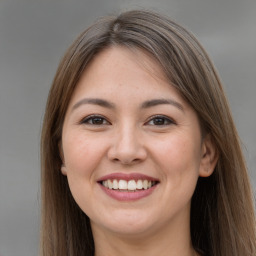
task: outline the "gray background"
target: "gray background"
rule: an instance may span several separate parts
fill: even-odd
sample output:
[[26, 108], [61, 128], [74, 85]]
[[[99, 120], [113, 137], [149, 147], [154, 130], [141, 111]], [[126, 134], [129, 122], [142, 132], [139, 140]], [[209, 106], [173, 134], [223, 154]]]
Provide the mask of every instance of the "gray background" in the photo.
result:
[[255, 98], [256, 94], [256, 0], [157, 0], [139, 1], [103, 0], [86, 1], [70, 0], [57, 1], [45, 0], [0, 0], [0, 148], [0, 256], [24, 256], [37, 255], [38, 246], [40, 195], [40, 175], [39, 150], [40, 132], [43, 114], [48, 91], [59, 61], [64, 52], [76, 36], [98, 17], [107, 14], [115, 14], [121, 11], [140, 7], [149, 8], [167, 14], [192, 31], [199, 39], [211, 56], [222, 78], [243, 145], [246, 158], [255, 188], [256, 180], [255, 168], [256, 164], [256, 120], [255, 116], [256, 106]]

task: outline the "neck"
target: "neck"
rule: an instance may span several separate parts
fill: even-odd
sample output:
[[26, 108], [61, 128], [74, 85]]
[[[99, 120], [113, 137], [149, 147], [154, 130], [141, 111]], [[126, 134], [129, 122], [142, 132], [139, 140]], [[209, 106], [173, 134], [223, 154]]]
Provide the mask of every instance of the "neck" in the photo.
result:
[[150, 232], [141, 234], [123, 234], [110, 232], [109, 230], [99, 229], [92, 223], [93, 234], [95, 242], [95, 256], [128, 256], [132, 255], [135, 256], [153, 256], [157, 255], [166, 256], [175, 256], [179, 255], [186, 256], [197, 256], [191, 244], [189, 220], [187, 223], [176, 223], [176, 226], [164, 227], [158, 230], [154, 230]]
[[175, 256], [179, 255], [186, 256], [198, 256], [192, 247], [191, 243], [186, 244], [181, 247], [176, 244], [172, 241], [159, 243], [159, 239], [157, 242], [152, 239], [148, 240], [139, 241], [141, 240], [133, 241], [130, 240], [119, 238], [112, 241], [106, 240], [106, 243], [101, 244], [100, 246], [96, 244], [95, 249], [95, 256], [121, 256], [119, 255], [128, 256], [132, 255], [135, 256], [153, 256], [157, 255], [166, 256]]

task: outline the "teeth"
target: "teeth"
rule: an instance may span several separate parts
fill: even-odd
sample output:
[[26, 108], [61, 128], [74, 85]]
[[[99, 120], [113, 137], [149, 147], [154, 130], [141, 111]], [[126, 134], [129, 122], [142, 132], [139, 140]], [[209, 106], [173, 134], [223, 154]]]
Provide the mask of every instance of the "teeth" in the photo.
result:
[[132, 180], [128, 181], [128, 190], [136, 190], [136, 184], [135, 180]]
[[137, 183], [137, 187], [135, 188], [139, 189], [142, 189], [143, 187], [143, 185], [142, 180], [138, 180]]
[[146, 189], [148, 188], [148, 181], [147, 180], [143, 180], [143, 188]]
[[108, 180], [107, 182], [109, 190], [110, 189], [114, 188], [113, 187], [113, 184], [111, 180]]
[[113, 189], [118, 189], [119, 188], [118, 183], [118, 182], [115, 178], [113, 181]]
[[117, 185], [119, 185], [119, 189], [123, 190], [127, 190], [128, 186], [127, 181], [123, 180], [119, 180], [119, 184]]
[[109, 180], [104, 180], [102, 183], [103, 186], [109, 189], [120, 190], [133, 191], [140, 190], [144, 189], [145, 190], [150, 188], [156, 184], [156, 182], [155, 181], [141, 180], [137, 180], [137, 182], [134, 180], [128, 180], [130, 181], [123, 180], [119, 180], [119, 181], [116, 179], [112, 180], [108, 179]]

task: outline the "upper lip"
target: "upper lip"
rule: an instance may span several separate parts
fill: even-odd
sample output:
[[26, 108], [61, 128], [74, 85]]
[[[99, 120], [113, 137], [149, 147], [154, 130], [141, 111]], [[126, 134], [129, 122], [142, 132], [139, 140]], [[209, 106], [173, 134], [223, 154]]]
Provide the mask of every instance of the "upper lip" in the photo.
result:
[[113, 179], [122, 180], [127, 180], [125, 181], [134, 180], [143, 180], [154, 181], [158, 181], [159, 183], [159, 180], [153, 177], [139, 173], [128, 173], [130, 174], [122, 173], [113, 173], [106, 175], [98, 179], [97, 182], [100, 182], [106, 180], [115, 180]]

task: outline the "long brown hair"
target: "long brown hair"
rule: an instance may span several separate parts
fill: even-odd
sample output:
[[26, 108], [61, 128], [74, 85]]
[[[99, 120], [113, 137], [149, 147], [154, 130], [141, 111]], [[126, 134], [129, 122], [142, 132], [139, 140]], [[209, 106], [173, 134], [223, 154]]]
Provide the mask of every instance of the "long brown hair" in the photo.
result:
[[42, 212], [41, 235], [41, 256], [63, 256], [94, 255], [94, 244], [89, 219], [76, 204], [70, 192], [66, 177], [61, 174], [60, 170], [62, 162], [59, 150], [61, 140], [63, 123], [68, 104], [76, 85], [87, 65], [97, 53], [110, 46], [119, 45], [133, 49], [142, 49], [146, 51], [158, 61], [170, 82], [196, 111], [204, 131], [211, 134], [219, 155], [219, 159], [213, 174], [207, 178], [199, 178], [195, 192], [192, 199], [191, 210], [191, 237], [193, 246], [200, 254], [210, 256], [256, 256], [255, 214], [252, 194], [245, 163], [241, 150], [239, 140], [222, 87], [220, 80], [209, 58], [203, 48], [193, 36], [181, 26], [161, 15], [147, 11], [128, 11], [116, 17], [109, 17], [101, 19], [83, 32], [67, 51], [59, 66], [49, 94], [44, 120], [41, 143], [42, 181]]

